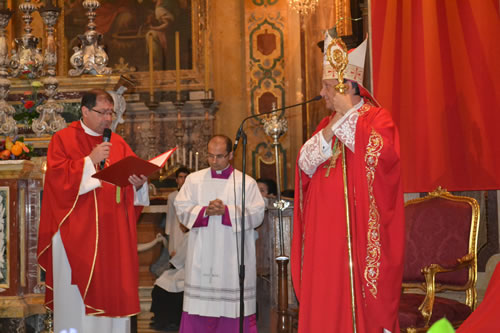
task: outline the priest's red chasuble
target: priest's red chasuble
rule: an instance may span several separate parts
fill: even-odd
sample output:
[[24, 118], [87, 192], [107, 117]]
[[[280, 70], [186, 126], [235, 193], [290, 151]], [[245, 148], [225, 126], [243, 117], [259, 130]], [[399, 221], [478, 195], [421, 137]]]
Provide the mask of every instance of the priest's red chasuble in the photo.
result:
[[[38, 257], [39, 264], [46, 273], [46, 306], [53, 308], [52, 236], [59, 230], [72, 272], [72, 284], [77, 285], [86, 308], [86, 314], [114, 317], [129, 316], [140, 312], [138, 293], [138, 268], [136, 223], [140, 208], [134, 206], [134, 190], [132, 185], [119, 189], [113, 185], [103, 182], [102, 186], [79, 196], [79, 190], [84, 167], [84, 158], [89, 155], [93, 148], [102, 142], [102, 136], [93, 136], [86, 134], [78, 121], [54, 135], [49, 146], [47, 157], [48, 168], [45, 181], [39, 230]], [[112, 147], [106, 163], [112, 164], [134, 153], [119, 135], [113, 134], [111, 138]]]

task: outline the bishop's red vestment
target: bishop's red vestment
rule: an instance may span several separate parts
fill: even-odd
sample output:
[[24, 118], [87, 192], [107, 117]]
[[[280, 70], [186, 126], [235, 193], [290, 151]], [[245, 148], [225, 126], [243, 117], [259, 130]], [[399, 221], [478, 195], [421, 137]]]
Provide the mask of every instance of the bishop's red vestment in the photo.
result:
[[[354, 281], [357, 323], [357, 333], [373, 332], [382, 333], [386, 329], [393, 333], [400, 331], [397, 318], [403, 267], [404, 233], [404, 205], [400, 172], [399, 139], [397, 130], [388, 112], [367, 102], [357, 110], [358, 116], [355, 128], [355, 142], [354, 153], [346, 147], [349, 210], [352, 239]], [[296, 166], [295, 205], [291, 261], [292, 278], [299, 303], [299, 333], [322, 332], [353, 332], [346, 219], [342, 165], [342, 154], [336, 159], [335, 168], [328, 169], [330, 159], [319, 165], [311, 177]], [[331, 118], [326, 116], [319, 125], [316, 133], [326, 126]]]
[[[83, 194], [78, 194], [84, 168], [84, 158], [89, 155], [94, 147], [102, 142], [102, 136], [92, 136], [85, 133], [79, 120], [53, 135], [48, 149], [47, 160], [47, 170], [43, 194], [38, 244], [38, 263], [46, 273], [46, 305], [53, 310], [53, 283], [52, 238], [59, 230], [71, 268], [72, 283], [78, 286], [87, 314], [110, 317], [122, 317], [137, 314], [140, 310], [138, 295], [138, 268], [136, 224], [140, 208], [134, 206], [134, 190], [132, 185], [117, 190], [116, 186], [102, 181], [102, 186]], [[106, 163], [112, 164], [134, 153], [120, 135], [113, 134], [111, 138], [112, 148]]]

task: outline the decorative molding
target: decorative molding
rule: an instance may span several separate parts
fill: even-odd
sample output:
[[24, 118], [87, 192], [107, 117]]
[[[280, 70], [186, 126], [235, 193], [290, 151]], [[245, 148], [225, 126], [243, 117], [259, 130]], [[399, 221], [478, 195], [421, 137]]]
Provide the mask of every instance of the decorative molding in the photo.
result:
[[26, 287], [26, 226], [26, 202], [25, 197], [26, 189], [23, 187], [19, 188], [18, 198], [19, 206], [18, 205], [19, 213], [19, 224], [18, 222], [19, 230], [19, 247], [20, 247], [19, 251], [20, 259], [19, 257], [20, 269], [20, 283], [21, 287]]
[[1, 186], [0, 189], [0, 289], [0, 293], [6, 289], [10, 288], [9, 273], [9, 231], [10, 213], [9, 209], [10, 203], [10, 190], [8, 186]]

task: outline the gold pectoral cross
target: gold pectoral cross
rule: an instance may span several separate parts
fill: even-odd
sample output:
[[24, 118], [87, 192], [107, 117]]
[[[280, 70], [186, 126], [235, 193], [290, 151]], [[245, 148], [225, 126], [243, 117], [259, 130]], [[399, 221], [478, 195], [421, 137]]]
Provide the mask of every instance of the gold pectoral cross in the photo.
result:
[[331, 169], [336, 167], [336, 162], [338, 158], [341, 153], [341, 146], [339, 146], [343, 143], [338, 144], [338, 140], [336, 137], [334, 145], [332, 149], [332, 155], [330, 159], [330, 163], [329, 164], [324, 166], [324, 168], [327, 168], [327, 170], [325, 174], [325, 177], [328, 177]]

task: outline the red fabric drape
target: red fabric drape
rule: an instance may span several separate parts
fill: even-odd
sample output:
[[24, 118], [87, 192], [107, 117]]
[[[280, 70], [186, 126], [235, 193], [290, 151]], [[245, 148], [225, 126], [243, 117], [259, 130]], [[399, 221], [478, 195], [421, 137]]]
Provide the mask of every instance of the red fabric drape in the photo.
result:
[[498, 0], [448, 0], [436, 1], [416, 0], [410, 1], [388, 0], [371, 0], [373, 67], [373, 92], [380, 104], [391, 111], [394, 119], [400, 130], [402, 171], [405, 192], [419, 192], [430, 191], [440, 185], [449, 190], [475, 190], [500, 189], [500, 145], [497, 138], [500, 133], [500, 45], [500, 17]]

